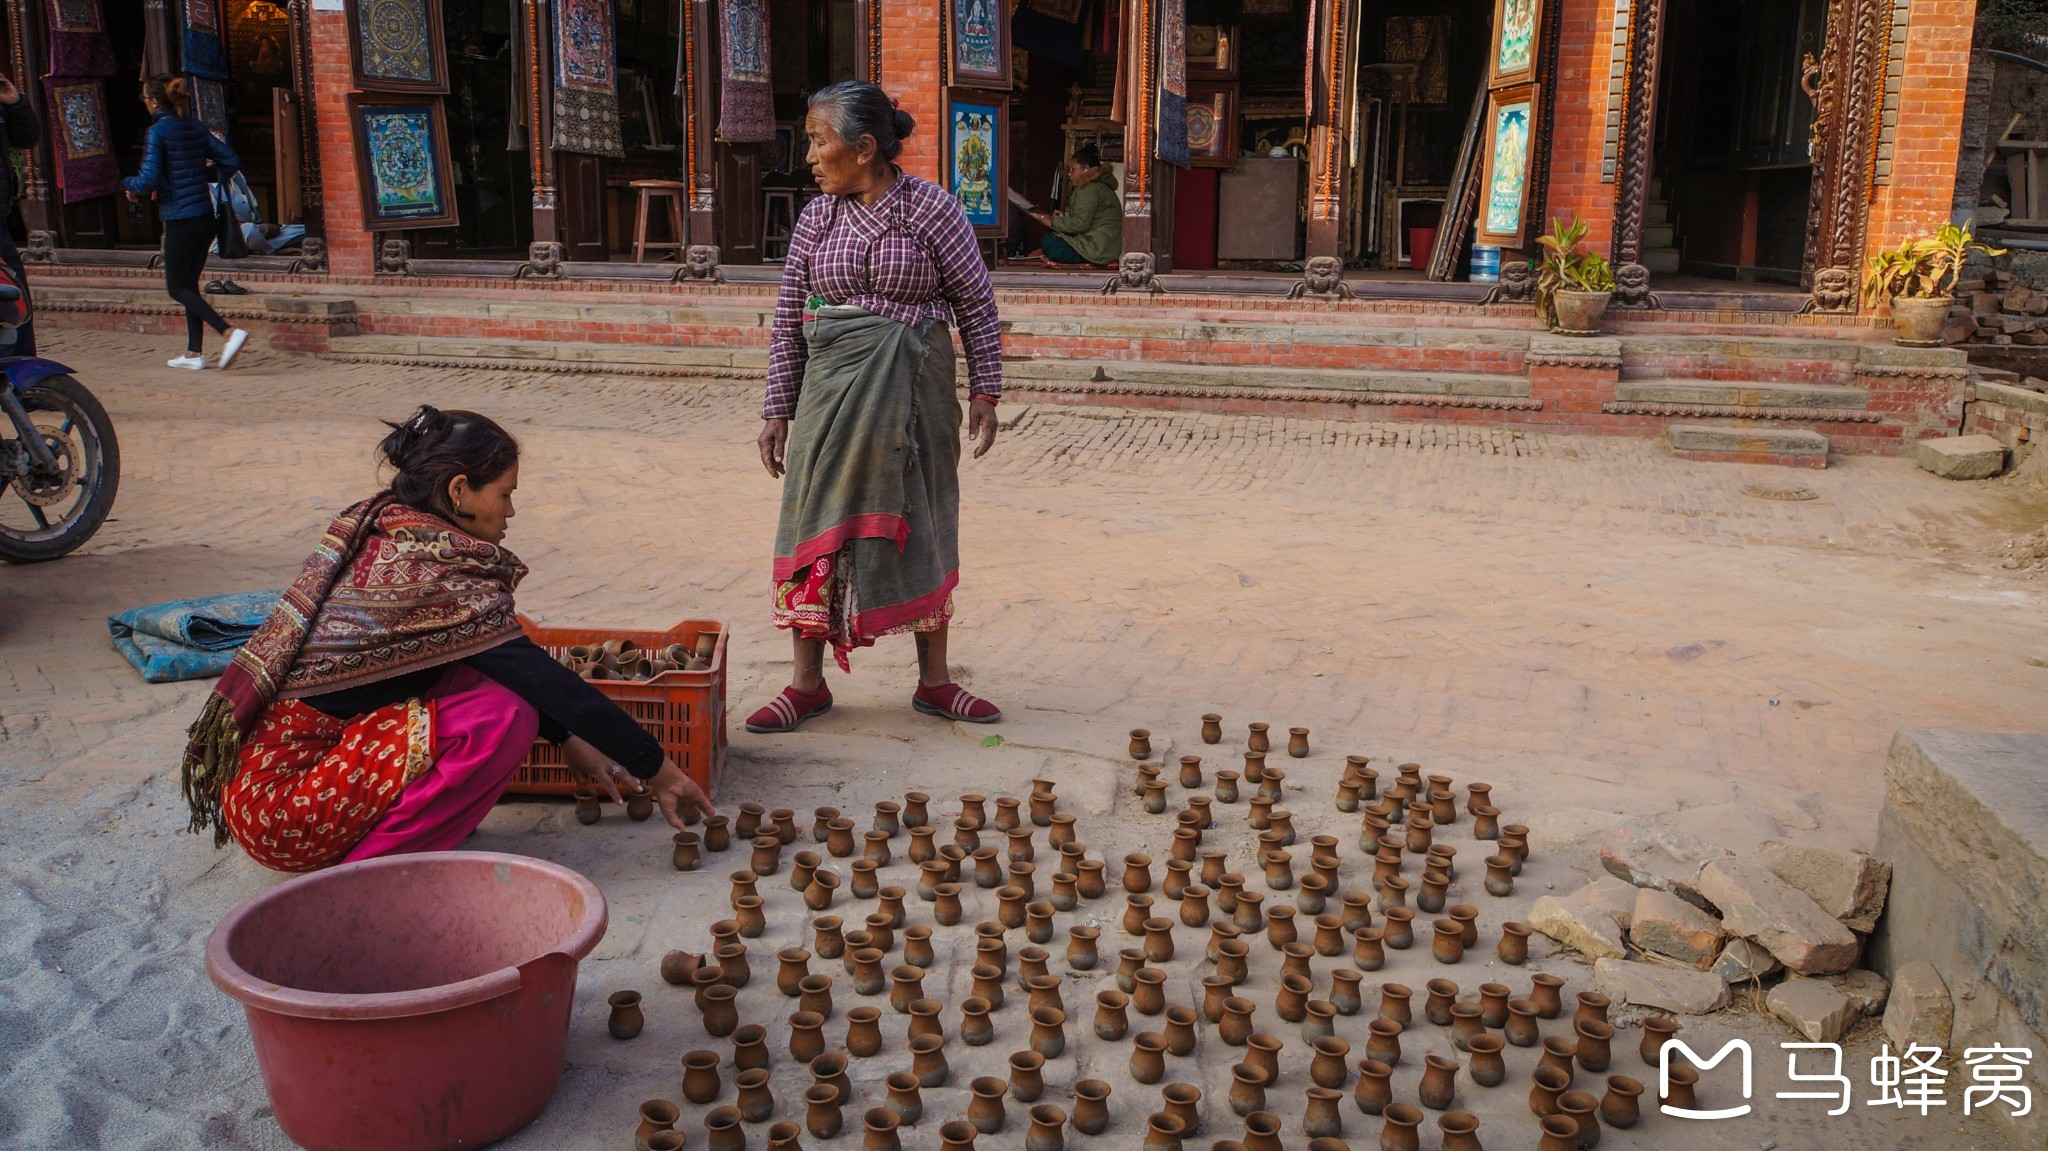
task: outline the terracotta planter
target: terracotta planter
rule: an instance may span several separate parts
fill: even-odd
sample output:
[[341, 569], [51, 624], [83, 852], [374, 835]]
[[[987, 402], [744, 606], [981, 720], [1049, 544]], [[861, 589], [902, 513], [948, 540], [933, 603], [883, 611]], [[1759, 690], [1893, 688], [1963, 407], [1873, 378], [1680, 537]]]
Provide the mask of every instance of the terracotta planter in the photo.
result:
[[1101, 1134], [1107, 1127], [1111, 1117], [1108, 1107], [1107, 1100], [1111, 1093], [1111, 1085], [1105, 1081], [1097, 1079], [1083, 1079], [1074, 1084], [1074, 1108], [1071, 1118], [1072, 1125], [1079, 1133], [1092, 1136]]
[[1165, 1015], [1165, 1035], [1169, 1052], [1178, 1057], [1186, 1057], [1193, 1054], [1197, 1040], [1195, 1029], [1196, 1011], [1185, 1005], [1176, 1004], [1167, 1008]]
[[1936, 347], [1942, 344], [1942, 330], [1954, 301], [1951, 297], [1894, 297], [1891, 302], [1892, 321], [1895, 332], [1894, 340], [1898, 345], [1914, 347]]
[[1552, 297], [1554, 316], [1552, 330], [1563, 335], [1591, 336], [1598, 334], [1601, 322], [1612, 296], [1612, 292], [1589, 292], [1558, 290]]
[[814, 1138], [827, 1141], [839, 1134], [843, 1127], [843, 1116], [840, 1090], [836, 1085], [826, 1082], [817, 1082], [805, 1090], [804, 1095], [806, 1106], [806, 1126]]

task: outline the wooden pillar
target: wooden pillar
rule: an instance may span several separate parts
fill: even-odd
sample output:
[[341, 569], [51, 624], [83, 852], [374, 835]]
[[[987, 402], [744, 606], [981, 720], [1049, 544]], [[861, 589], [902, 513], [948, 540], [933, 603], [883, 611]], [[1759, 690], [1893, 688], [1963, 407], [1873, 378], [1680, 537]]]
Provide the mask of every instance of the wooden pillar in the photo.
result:
[[1351, 60], [1356, 51], [1356, 28], [1361, 0], [1326, 0], [1318, 5], [1308, 33], [1306, 60], [1307, 123], [1309, 128], [1310, 160], [1306, 242], [1306, 257], [1342, 257], [1344, 217], [1351, 171], [1347, 162], [1349, 123]]
[[1171, 211], [1172, 166], [1159, 162], [1155, 154], [1159, 52], [1157, 0], [1126, 0], [1124, 42], [1126, 66], [1124, 227], [1122, 249], [1127, 253], [1149, 253], [1161, 269], [1170, 268], [1171, 224], [1162, 214]]
[[1816, 134], [1805, 260], [1817, 312], [1854, 313], [1859, 309], [1864, 240], [1869, 220], [1871, 175], [1884, 90], [1891, 22], [1890, 0], [1830, 0], [1821, 57], [1813, 69]]
[[717, 37], [717, 9], [712, 0], [680, 0], [685, 4], [683, 34], [686, 38], [685, 109], [680, 118], [685, 122], [687, 157], [689, 244], [698, 245], [717, 245], [715, 178], [717, 168], [714, 146], [719, 66], [719, 43]]
[[880, 0], [859, 0], [857, 17], [861, 22], [861, 35], [858, 65], [861, 74], [871, 83], [879, 85], [883, 84], [883, 26]]
[[1619, 285], [1613, 303], [1622, 306], [1644, 307], [1652, 305], [1648, 269], [1639, 263], [1654, 155], [1655, 103], [1658, 81], [1665, 0], [1636, 0], [1631, 15], [1611, 260]]
[[52, 209], [52, 138], [58, 130], [53, 109], [46, 106], [46, 94], [36, 79], [43, 71], [34, 45], [44, 42], [42, 31], [44, 7], [17, 0], [6, 6], [12, 52], [10, 67], [22, 96], [35, 109], [43, 129], [37, 145], [19, 152], [22, 157], [18, 194], [26, 227], [32, 233], [50, 231], [57, 213]]
[[293, 105], [299, 138], [302, 223], [308, 236], [325, 237], [324, 191], [320, 180], [321, 155], [314, 95], [315, 84], [312, 51], [311, 5], [308, 0], [289, 0]]
[[535, 242], [556, 240], [558, 235], [554, 150], [552, 146], [552, 15], [548, 0], [523, 0], [526, 44], [526, 97], [529, 102], [529, 157], [532, 186], [532, 234]]

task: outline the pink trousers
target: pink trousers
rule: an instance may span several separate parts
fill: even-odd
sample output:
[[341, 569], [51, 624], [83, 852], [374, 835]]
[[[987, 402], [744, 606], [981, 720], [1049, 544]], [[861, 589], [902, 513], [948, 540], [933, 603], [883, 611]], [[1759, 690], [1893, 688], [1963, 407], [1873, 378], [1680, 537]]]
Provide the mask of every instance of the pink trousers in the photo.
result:
[[389, 855], [454, 849], [479, 826], [525, 759], [538, 731], [538, 712], [515, 693], [468, 667], [456, 666], [425, 697], [433, 713], [433, 764], [414, 779], [371, 831], [343, 859], [349, 862]]

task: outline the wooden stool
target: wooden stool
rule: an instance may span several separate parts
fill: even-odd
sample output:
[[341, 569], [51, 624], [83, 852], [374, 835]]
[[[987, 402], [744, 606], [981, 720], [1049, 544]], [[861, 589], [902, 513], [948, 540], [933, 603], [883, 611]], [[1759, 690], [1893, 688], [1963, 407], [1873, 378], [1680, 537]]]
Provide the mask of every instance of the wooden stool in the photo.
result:
[[[686, 185], [679, 181], [646, 179], [630, 181], [630, 187], [639, 191], [634, 238], [634, 262], [644, 262], [645, 251], [670, 252], [680, 254], [688, 244], [684, 210], [684, 193]], [[658, 198], [667, 202], [670, 240], [650, 242], [647, 238], [647, 226], [653, 203]]]
[[796, 211], [796, 191], [789, 189], [769, 189], [763, 191], [763, 230], [761, 246], [763, 261], [776, 261], [786, 259], [790, 239], [792, 235]]

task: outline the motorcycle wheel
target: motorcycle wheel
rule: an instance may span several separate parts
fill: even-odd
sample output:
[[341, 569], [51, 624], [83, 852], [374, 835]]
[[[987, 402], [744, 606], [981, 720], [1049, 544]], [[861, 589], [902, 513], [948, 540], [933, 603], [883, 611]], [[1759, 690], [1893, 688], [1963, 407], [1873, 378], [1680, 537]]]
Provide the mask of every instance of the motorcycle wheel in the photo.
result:
[[33, 563], [57, 559], [80, 547], [98, 531], [112, 509], [118, 489], [120, 470], [118, 445], [108, 414], [92, 394], [71, 375], [49, 377], [21, 397], [24, 406], [58, 459], [59, 473], [40, 475], [25, 471], [26, 447], [11, 437], [15, 430], [0, 416], [0, 467], [0, 562]]

